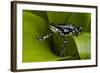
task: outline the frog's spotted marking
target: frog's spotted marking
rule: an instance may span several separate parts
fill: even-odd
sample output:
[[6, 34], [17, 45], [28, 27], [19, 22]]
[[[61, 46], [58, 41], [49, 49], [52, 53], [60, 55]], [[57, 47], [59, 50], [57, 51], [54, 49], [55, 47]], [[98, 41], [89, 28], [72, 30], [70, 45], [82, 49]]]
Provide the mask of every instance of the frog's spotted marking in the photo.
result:
[[64, 45], [63, 43], [63, 49], [62, 47], [60, 56], [64, 56], [65, 49], [67, 44], [66, 36], [70, 35], [77, 36], [78, 36], [83, 29], [82, 27], [77, 27], [76, 29], [76, 27], [72, 25], [68, 25], [67, 23], [67, 25], [61, 24], [53, 24], [53, 23], [49, 25], [49, 27], [51, 31], [52, 32], [42, 37], [38, 38], [38, 40], [42, 41], [48, 38], [52, 35], [54, 35], [52, 34], [58, 32], [63, 39], [64, 43], [63, 41]]

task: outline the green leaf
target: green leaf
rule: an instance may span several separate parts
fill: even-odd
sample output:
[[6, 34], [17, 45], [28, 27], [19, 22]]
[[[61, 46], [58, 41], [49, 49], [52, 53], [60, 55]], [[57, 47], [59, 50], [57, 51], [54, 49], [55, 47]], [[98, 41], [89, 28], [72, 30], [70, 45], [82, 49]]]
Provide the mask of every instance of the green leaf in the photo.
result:
[[89, 31], [90, 33], [91, 28], [90, 30], [91, 25], [90, 24], [91, 18], [91, 14], [89, 13], [73, 13], [69, 19], [66, 23], [71, 23], [77, 26], [81, 26], [82, 27], [84, 32]]
[[68, 22], [69, 17], [70, 19], [71, 13], [67, 12], [68, 13], [64, 12], [51, 12], [49, 11], [47, 12], [49, 23], [54, 23], [61, 24], [65, 24], [66, 22], [67, 20]]
[[44, 19], [39, 16], [37, 16], [37, 15], [30, 12], [24, 11], [23, 12], [23, 62], [36, 62], [41, 61], [39, 62], [44, 61], [50, 61], [54, 60], [53, 61], [57, 59], [58, 57], [54, 54], [52, 52], [47, 42], [45, 41], [41, 43], [42, 42], [38, 41], [36, 36], [38, 35], [45, 34], [47, 34], [45, 33], [49, 31], [50, 30], [46, 27], [48, 27], [48, 22]]
[[67, 37], [67, 42], [66, 47], [67, 45], [65, 52], [66, 57], [67, 56], [71, 56], [75, 58], [73, 59], [78, 59], [76, 60], [80, 59], [80, 57], [78, 51], [77, 46], [73, 37], [71, 36], [67, 36], [66, 39]]
[[[46, 11], [29, 11], [31, 12], [36, 15], [44, 19], [48, 22], [49, 22], [48, 18], [47, 13]], [[30, 10], [26, 10], [28, 11]]]
[[83, 59], [90, 59], [91, 57], [91, 34], [89, 33], [83, 32], [85, 33], [82, 33], [79, 37], [75, 37], [75, 39], [78, 49], [79, 54], [82, 60]]

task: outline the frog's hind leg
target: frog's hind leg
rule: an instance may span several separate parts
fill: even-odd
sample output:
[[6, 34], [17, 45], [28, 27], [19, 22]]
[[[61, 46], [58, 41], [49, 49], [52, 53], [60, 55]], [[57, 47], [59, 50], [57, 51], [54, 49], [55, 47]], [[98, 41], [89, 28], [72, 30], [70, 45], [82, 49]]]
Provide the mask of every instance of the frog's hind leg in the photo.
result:
[[63, 57], [65, 56], [65, 51], [67, 43], [66, 36], [61, 37], [63, 38], [63, 46], [62, 44], [63, 48], [62, 47], [61, 52], [60, 56]]

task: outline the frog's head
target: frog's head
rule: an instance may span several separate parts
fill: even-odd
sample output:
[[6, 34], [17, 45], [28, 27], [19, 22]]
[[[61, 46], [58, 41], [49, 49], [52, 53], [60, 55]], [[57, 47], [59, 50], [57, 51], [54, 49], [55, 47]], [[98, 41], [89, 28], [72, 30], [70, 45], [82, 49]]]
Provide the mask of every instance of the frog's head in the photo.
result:
[[76, 36], [78, 36], [83, 30], [83, 29], [80, 25], [78, 28], [77, 26]]
[[76, 29], [80, 32], [82, 32], [83, 28], [80, 26]]

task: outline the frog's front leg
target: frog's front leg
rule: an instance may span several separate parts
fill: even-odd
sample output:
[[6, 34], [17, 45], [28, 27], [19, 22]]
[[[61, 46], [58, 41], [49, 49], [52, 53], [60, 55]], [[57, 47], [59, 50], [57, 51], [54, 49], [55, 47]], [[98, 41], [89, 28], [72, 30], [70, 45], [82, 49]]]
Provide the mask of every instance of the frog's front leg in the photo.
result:
[[66, 36], [62, 36], [63, 40], [63, 46], [62, 44], [63, 48], [62, 47], [61, 52], [60, 56], [64, 57], [65, 55], [65, 51], [67, 43]]
[[48, 38], [52, 35], [53, 35], [52, 31], [51, 33], [41, 37], [38, 37], [37, 39], [42, 42], [44, 40]]

